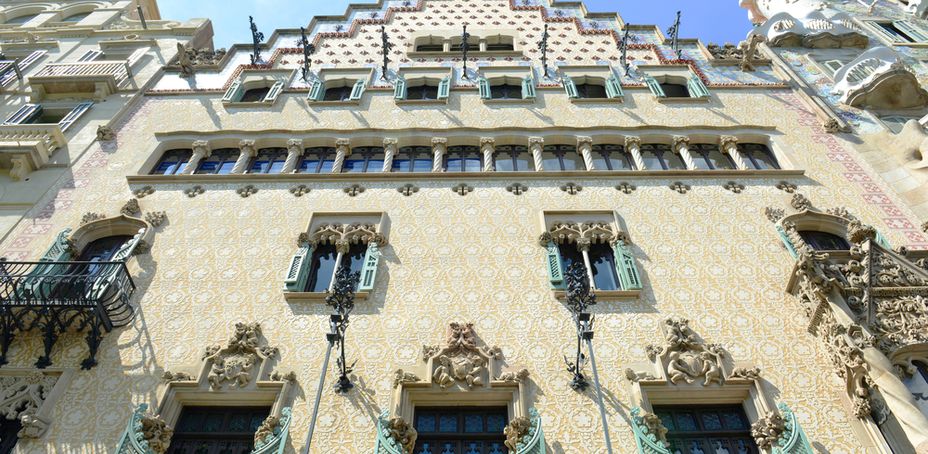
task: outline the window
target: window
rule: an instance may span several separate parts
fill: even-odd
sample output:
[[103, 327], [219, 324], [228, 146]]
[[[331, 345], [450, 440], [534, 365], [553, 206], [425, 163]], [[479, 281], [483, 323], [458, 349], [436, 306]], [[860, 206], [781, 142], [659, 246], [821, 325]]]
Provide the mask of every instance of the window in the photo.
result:
[[194, 173], [197, 174], [230, 174], [233, 169], [238, 158], [241, 152], [239, 148], [225, 148], [212, 151], [209, 157], [202, 160]]
[[61, 22], [72, 23], [76, 23], [82, 20], [91, 14], [92, 10], [87, 12], [84, 12], [73, 14], [64, 18], [59, 21]]
[[518, 146], [507, 145], [495, 147], [494, 158], [494, 166], [496, 171], [506, 172], [507, 171], [528, 171], [532, 169], [532, 164], [533, 160], [526, 146]]
[[297, 170], [298, 173], [329, 173], [332, 171], [337, 150], [333, 147], [312, 147], [305, 149]]
[[486, 51], [514, 51], [514, 42], [513, 37], [509, 36], [497, 35], [497, 36], [486, 37]]
[[757, 170], [781, 169], [775, 157], [769, 147], [763, 144], [747, 143], [738, 143], [738, 149], [745, 159], [748, 165]]
[[670, 145], [660, 144], [642, 144], [640, 150], [642, 158], [647, 170], [676, 170], [678, 169], [685, 170], [686, 166], [681, 157], [672, 151]]
[[[915, 404], [924, 412], [928, 411], [928, 364], [922, 361], [912, 361], [911, 364], [917, 370], [913, 371], [909, 370], [909, 372], [914, 372], [911, 376], [903, 380], [904, 383], [915, 399]], [[0, 453], [4, 452], [0, 449]]]
[[894, 42], [911, 43], [921, 42], [926, 40], [925, 34], [919, 29], [907, 21], [894, 21], [890, 22], [872, 22], [884, 36]]
[[381, 147], [354, 147], [351, 154], [345, 159], [342, 170], [345, 173], [365, 173], [382, 172], [385, 158], [384, 149]]
[[348, 86], [342, 86], [338, 87], [334, 87], [325, 89], [324, 101], [346, 101], [350, 100], [352, 89], [352, 87]]
[[578, 96], [581, 98], [608, 98], [606, 93], [606, 89], [604, 85], [593, 84], [589, 83], [585, 83], [576, 85]]
[[444, 160], [444, 167], [447, 172], [479, 172], [483, 170], [483, 160], [481, 150], [476, 146], [453, 146], [448, 148]]
[[512, 76], [497, 76], [491, 80], [484, 77], [479, 77], [477, 82], [479, 93], [482, 99], [505, 100], [511, 100], [534, 99], [536, 96], [534, 79], [530, 76], [526, 76], [520, 79]]
[[[255, 85], [255, 82], [249, 82], [250, 89], [246, 87], [242, 80], [235, 80], [229, 87], [223, 96], [222, 102], [227, 103], [241, 102], [242, 103], [274, 103], [284, 89], [284, 81], [258, 81], [257, 83], [263, 85]], [[129, 60], [134, 59], [130, 56]]]
[[392, 172], [430, 172], [433, 166], [432, 149], [429, 147], [418, 146], [414, 147], [403, 147], [399, 149], [394, 158], [392, 165]]
[[561, 76], [561, 83], [570, 99], [601, 99], [620, 98], [624, 95], [618, 78], [613, 75], [607, 78], [590, 76], [581, 76], [573, 78], [567, 75]]
[[366, 82], [369, 77], [369, 72], [368, 75], [359, 79], [338, 78], [333, 74], [329, 75], [335, 78], [329, 80], [319, 79], [315, 80], [312, 84], [309, 92], [308, 99], [312, 101], [324, 101], [335, 102], [360, 101], [366, 88]]
[[419, 433], [413, 454], [443, 454], [447, 453], [488, 454], [503, 454], [509, 451], [504, 445], [505, 437], [503, 430], [508, 423], [508, 412], [506, 408], [453, 408], [416, 408], [414, 428]]
[[421, 84], [421, 85], [407, 87], [406, 100], [437, 100], [438, 98], [439, 87], [436, 85]]
[[592, 152], [594, 168], [598, 170], [633, 170], [634, 166], [631, 158], [622, 145], [602, 144], [604, 145], [592, 145]]
[[759, 451], [751, 435], [751, 427], [742, 407], [738, 405], [713, 407], [691, 406], [654, 406], [654, 412], [668, 430], [666, 437], [670, 445], [670, 452], [677, 454], [705, 454], [714, 453], [747, 454], [757, 454]]
[[689, 91], [685, 85], [673, 83], [660, 83], [660, 86], [666, 97], [675, 98], [686, 98], [690, 97]]
[[0, 418], [0, 454], [12, 454], [18, 440], [18, 432], [23, 428], [19, 419], [12, 419]]
[[834, 234], [826, 232], [806, 230], [802, 230], [798, 232], [807, 245], [816, 250], [849, 250], [850, 246], [846, 239]]
[[692, 74], [687, 77], [668, 75], [662, 75], [654, 77], [647, 75], [644, 76], [645, 83], [654, 96], [661, 98], [694, 98], [708, 100], [710, 94], [707, 87], [698, 75]]
[[712, 144], [695, 144], [688, 147], [694, 162], [696, 169], [704, 170], [735, 169], [736, 167], [730, 157], [723, 153], [719, 149], [718, 145]]
[[362, 243], [355, 243], [350, 246], [348, 253], [343, 255], [339, 264], [338, 255], [334, 244], [320, 244], [314, 250], [311, 259], [309, 271], [309, 277], [305, 291], [310, 292], [324, 292], [328, 289], [336, 270], [341, 266], [348, 266], [352, 272], [361, 272], [367, 250], [367, 245]]
[[264, 100], [264, 99], [270, 91], [270, 87], [261, 87], [245, 90], [244, 92], [238, 102], [259, 102]]
[[[588, 254], [593, 276], [593, 288], [606, 291], [613, 290], [620, 290], [621, 286], [615, 260], [615, 255], [612, 247], [605, 243], [596, 243], [591, 245]], [[563, 269], [567, 270], [572, 263], [584, 263], [582, 254], [574, 243], [562, 243], [559, 247], [559, 251], [561, 255]]]
[[192, 153], [192, 149], [175, 149], [166, 151], [159, 162], [151, 172], [152, 175], [172, 175], [181, 173], [191, 158]]
[[249, 173], [280, 173], [285, 165], [288, 153], [287, 148], [264, 148], [259, 150], [251, 165]]
[[117, 235], [115, 236], [110, 236], [98, 239], [91, 242], [85, 246], [76, 261], [89, 262], [103, 262], [110, 261], [121, 247], [133, 237], [126, 235]]
[[428, 36], [419, 38], [416, 41], [416, 46], [415, 50], [418, 52], [444, 52], [444, 38], [437, 36]]
[[542, 152], [543, 169], [546, 171], [564, 171], [583, 170], [585, 167], [575, 145], [545, 145]]
[[513, 85], [506, 83], [496, 85], [491, 85], [490, 91], [491, 95], [491, 99], [500, 99], [504, 100], [513, 99], [522, 99], [522, 89], [521, 85]]
[[39, 104], [25, 104], [4, 120], [4, 124], [58, 124], [63, 133], [88, 110], [92, 107], [93, 102], [85, 102], [79, 104], [73, 108], [47, 108]]
[[254, 446], [254, 434], [270, 413], [270, 408], [264, 407], [186, 407], [182, 409], [174, 431], [167, 454], [217, 453], [250, 453]]
[[[462, 52], [462, 43], [463, 41], [459, 35], [451, 39], [451, 52]], [[467, 41], [469, 46], [468, 50], [472, 52], [479, 51], [479, 44], [480, 38], [475, 36], [471, 35]]]
[[885, 125], [885, 127], [895, 134], [899, 134], [902, 130], [907, 122], [911, 120], [917, 120], [920, 118], [914, 116], [892, 115], [888, 115], [879, 117], [880, 121]]
[[27, 14], [8, 19], [3, 23], [11, 25], [21, 25], [26, 23], [30, 21], [38, 16], [38, 14]]

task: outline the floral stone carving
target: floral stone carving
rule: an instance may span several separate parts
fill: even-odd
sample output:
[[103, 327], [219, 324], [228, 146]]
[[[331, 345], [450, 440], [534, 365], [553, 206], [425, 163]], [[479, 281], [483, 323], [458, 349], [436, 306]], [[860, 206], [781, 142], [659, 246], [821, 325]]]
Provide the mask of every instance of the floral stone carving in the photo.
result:
[[58, 377], [54, 375], [46, 375], [40, 372], [33, 372], [26, 375], [12, 376], [0, 376], [0, 415], [9, 420], [20, 420], [22, 428], [17, 435], [21, 438], [37, 438], [43, 435], [48, 426], [49, 422], [37, 416], [49, 394], [56, 384]]
[[512, 452], [517, 452], [517, 446], [528, 433], [531, 426], [531, 422], [529, 418], [522, 416], [513, 419], [504, 429], [504, 435], [507, 437], [503, 444]]
[[253, 381], [257, 363], [276, 356], [278, 352], [278, 348], [260, 344], [261, 329], [259, 323], [236, 323], [235, 328], [235, 333], [229, 340], [226, 347], [216, 346], [208, 347], [203, 359], [208, 362], [210, 366], [207, 378], [211, 389], [217, 390], [222, 389], [226, 383], [231, 383], [232, 386], [243, 387]]
[[760, 449], [767, 450], [772, 449], [774, 445], [780, 438], [785, 428], [785, 421], [776, 411], [770, 411], [762, 418], [752, 424], [751, 431], [752, 436]]
[[170, 441], [173, 431], [161, 418], [148, 412], [148, 404], [140, 404], [131, 418], [116, 450], [116, 454], [164, 454], [170, 446]]
[[659, 347], [648, 345], [647, 350], [652, 361], [658, 360], [662, 362], [670, 382], [676, 384], [680, 382], [692, 383], [698, 380], [702, 379], [704, 385], [715, 383], [721, 384], [723, 380], [722, 366], [721, 362], [725, 353], [719, 344], [704, 344], [698, 340], [696, 334], [688, 327], [688, 319], [666, 319], [663, 329], [665, 344]]
[[430, 350], [425, 353], [432, 353], [426, 360], [432, 360], [433, 368], [431, 374], [432, 382], [445, 390], [459, 382], [468, 389], [489, 385], [489, 360], [501, 358], [501, 350], [497, 347], [490, 348], [478, 347], [472, 323], [450, 323], [446, 347], [438, 351]]

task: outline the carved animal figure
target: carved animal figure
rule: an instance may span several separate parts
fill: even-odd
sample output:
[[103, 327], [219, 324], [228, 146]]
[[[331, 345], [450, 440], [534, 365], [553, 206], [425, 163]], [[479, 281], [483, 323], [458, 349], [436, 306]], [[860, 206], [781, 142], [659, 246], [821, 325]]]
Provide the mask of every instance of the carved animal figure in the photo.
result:
[[523, 416], [513, 419], [504, 429], [504, 435], [507, 437], [503, 444], [512, 452], [516, 452], [518, 443], [527, 435], [532, 423], [528, 418]]
[[417, 431], [401, 417], [395, 417], [390, 420], [388, 424], [389, 433], [396, 443], [403, 447], [404, 452], [412, 453], [415, 447], [415, 443], [417, 438]]

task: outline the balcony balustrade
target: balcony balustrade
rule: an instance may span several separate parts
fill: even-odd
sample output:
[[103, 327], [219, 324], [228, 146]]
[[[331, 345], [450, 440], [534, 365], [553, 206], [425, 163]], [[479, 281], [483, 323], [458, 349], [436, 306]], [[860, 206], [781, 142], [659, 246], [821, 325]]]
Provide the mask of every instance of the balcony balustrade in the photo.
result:
[[108, 95], [116, 92], [120, 84], [132, 75], [130, 61], [120, 60], [118, 61], [97, 61], [66, 63], [52, 63], [45, 66], [29, 78], [29, 83], [32, 88], [34, 101], [48, 96], [90, 93], [94, 99], [101, 100]]

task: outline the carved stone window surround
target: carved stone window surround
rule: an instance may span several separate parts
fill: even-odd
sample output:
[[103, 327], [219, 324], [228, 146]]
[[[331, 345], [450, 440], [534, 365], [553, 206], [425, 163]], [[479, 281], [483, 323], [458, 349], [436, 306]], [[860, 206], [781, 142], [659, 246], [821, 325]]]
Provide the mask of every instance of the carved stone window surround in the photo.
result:
[[21, 421], [23, 428], [20, 432], [19, 439], [25, 439], [41, 438], [49, 426], [54, 423], [53, 416], [54, 409], [61, 397], [66, 391], [76, 372], [74, 369], [49, 368], [39, 371], [32, 369], [4, 368], [0, 375], [0, 382], [3, 386], [0, 390], [0, 417], [7, 417], [14, 416]]

